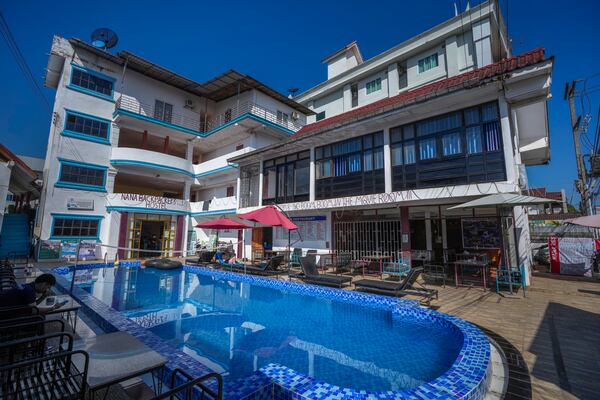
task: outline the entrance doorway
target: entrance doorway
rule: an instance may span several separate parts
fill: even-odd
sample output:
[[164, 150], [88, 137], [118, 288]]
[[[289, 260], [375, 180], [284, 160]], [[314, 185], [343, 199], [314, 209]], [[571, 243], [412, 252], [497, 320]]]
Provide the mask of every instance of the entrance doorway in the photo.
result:
[[[132, 250], [129, 253], [129, 258], [155, 258], [172, 256], [175, 238], [175, 223], [170, 215], [137, 214], [136, 212], [130, 222], [129, 242], [129, 246]], [[155, 251], [161, 251], [159, 254]]]
[[264, 259], [264, 250], [272, 250], [273, 244], [273, 227], [266, 227], [264, 228], [252, 228], [252, 242], [251, 246], [252, 252], [252, 260], [260, 260]]

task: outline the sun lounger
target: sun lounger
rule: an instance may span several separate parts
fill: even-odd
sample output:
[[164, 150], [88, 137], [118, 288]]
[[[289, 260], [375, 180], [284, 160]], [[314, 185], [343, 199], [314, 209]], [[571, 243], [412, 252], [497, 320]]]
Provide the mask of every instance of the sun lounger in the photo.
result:
[[341, 288], [345, 285], [350, 285], [352, 281], [352, 277], [327, 274], [320, 274], [316, 265], [315, 257], [308, 256], [306, 257], [300, 257], [300, 263], [303, 273], [300, 275], [296, 275], [296, 277], [307, 283], [318, 284], [316, 285], [332, 286]]
[[276, 275], [280, 273], [279, 267], [283, 261], [284, 256], [275, 256], [268, 260], [269, 261], [264, 261], [257, 265], [231, 264], [234, 270], [239, 271], [244, 271], [251, 274], [264, 275]]
[[423, 302], [428, 305], [434, 297], [438, 299], [438, 294], [437, 290], [424, 288], [425, 287], [415, 287], [418, 278], [424, 270], [421, 266], [416, 268], [412, 268], [406, 276], [400, 282], [393, 282], [369, 279], [362, 279], [355, 282], [354, 283], [356, 290], [396, 296], [400, 297], [408, 295], [412, 295], [423, 298]]

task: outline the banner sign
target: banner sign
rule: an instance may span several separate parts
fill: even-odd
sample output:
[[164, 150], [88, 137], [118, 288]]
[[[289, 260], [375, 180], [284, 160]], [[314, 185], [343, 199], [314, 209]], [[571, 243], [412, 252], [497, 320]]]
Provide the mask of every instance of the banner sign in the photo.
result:
[[600, 241], [589, 238], [549, 237], [548, 241], [549, 245], [549, 252], [551, 268], [552, 273], [557, 273], [566, 275], [570, 275], [592, 277], [592, 269], [593, 257], [595, 253], [600, 247]]
[[95, 259], [97, 258], [96, 253], [96, 241], [94, 240], [84, 240], [80, 242], [79, 253], [79, 259], [84, 260]]
[[60, 257], [61, 241], [41, 240], [40, 245], [38, 256], [38, 260], [58, 260]]
[[69, 259], [72, 258], [76, 258], [77, 253], [78, 241], [76, 240], [71, 240], [67, 241], [63, 241], [62, 244], [60, 255], [61, 258], [65, 258]]
[[147, 208], [157, 209], [161, 209], [166, 210], [168, 206], [174, 205], [177, 206], [185, 206], [185, 201], [180, 199], [176, 199], [157, 196], [136, 194], [126, 193], [122, 193], [120, 197], [122, 201], [128, 201], [135, 202]]
[[93, 211], [94, 209], [94, 200], [92, 199], [83, 199], [69, 198], [67, 201], [67, 209], [70, 210], [84, 210]]

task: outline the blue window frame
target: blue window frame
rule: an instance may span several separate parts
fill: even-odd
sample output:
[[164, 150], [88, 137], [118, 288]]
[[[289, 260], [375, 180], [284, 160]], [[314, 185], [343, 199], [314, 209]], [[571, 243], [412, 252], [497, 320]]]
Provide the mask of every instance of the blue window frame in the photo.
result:
[[365, 88], [366, 86], [366, 94], [370, 94], [377, 91], [381, 90], [382, 86], [381, 85], [381, 77], [366, 83]]
[[107, 100], [114, 101], [114, 87], [115, 79], [111, 77], [72, 63], [72, 67], [69, 88]]
[[55, 186], [57, 187], [73, 189], [106, 192], [105, 186], [106, 182], [106, 176], [108, 167], [62, 159], [59, 158], [60, 164], [59, 176]]
[[56, 214], [52, 214], [52, 224], [50, 240], [71, 239], [77, 239], [98, 240], [99, 238], [101, 222], [104, 216], [69, 214]]
[[109, 144], [110, 131], [111, 121], [109, 120], [78, 112], [66, 109], [65, 112], [65, 121], [62, 135], [95, 142], [105, 144]]

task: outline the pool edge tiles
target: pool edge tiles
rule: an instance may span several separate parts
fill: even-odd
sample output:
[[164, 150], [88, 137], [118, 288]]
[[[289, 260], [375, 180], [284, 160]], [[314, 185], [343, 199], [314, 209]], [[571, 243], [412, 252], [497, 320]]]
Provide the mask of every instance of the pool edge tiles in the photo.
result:
[[[432, 381], [416, 387], [400, 391], [368, 391], [339, 387], [304, 375], [282, 365], [270, 364], [249, 376], [226, 385], [224, 399], [231, 399], [409, 399], [413, 400], [446, 399], [478, 400], [483, 398], [487, 389], [489, 376], [490, 343], [483, 332], [467, 321], [432, 310], [419, 307], [416, 301], [362, 293], [242, 274], [227, 271], [210, 269], [202, 266], [185, 266], [185, 271], [286, 291], [391, 311], [393, 318], [415, 317], [446, 325], [451, 325], [463, 334], [463, 345], [455, 361], [448, 371]], [[83, 303], [86, 310], [107, 321], [109, 326], [117, 330], [125, 330], [137, 337], [147, 345], [165, 356], [169, 361], [169, 368], [184, 368], [196, 374], [206, 373], [210, 369], [198, 361], [169, 345], [153, 333], [148, 331], [76, 286], [74, 292], [75, 297]], [[79, 264], [78, 269], [112, 267], [111, 263]], [[63, 275], [69, 271], [69, 267], [59, 267], [52, 270]], [[64, 291], [68, 291], [69, 281], [60, 276]], [[140, 267], [140, 262], [126, 262], [121, 266]]]

